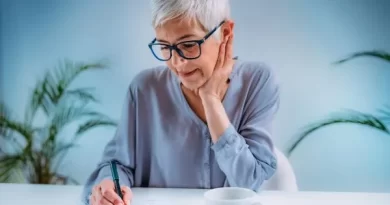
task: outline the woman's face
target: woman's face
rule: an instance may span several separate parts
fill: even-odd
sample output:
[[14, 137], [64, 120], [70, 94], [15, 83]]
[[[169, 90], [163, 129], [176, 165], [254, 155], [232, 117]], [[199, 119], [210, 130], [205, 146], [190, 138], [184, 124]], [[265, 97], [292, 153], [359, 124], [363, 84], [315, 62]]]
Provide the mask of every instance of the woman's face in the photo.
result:
[[[167, 65], [179, 78], [182, 84], [187, 88], [191, 90], [195, 90], [202, 86], [212, 75], [217, 59], [219, 51], [220, 43], [222, 43], [213, 37], [209, 37], [200, 47], [201, 51], [200, 57], [196, 59], [190, 60], [183, 58], [174, 50], [172, 50], [172, 56], [170, 60], [166, 61]], [[202, 26], [195, 21], [182, 21], [179, 19], [175, 19], [167, 22], [155, 29], [156, 35], [157, 43], [177, 44], [181, 42], [192, 40], [200, 40], [204, 38], [207, 33], [202, 27]], [[181, 44], [180, 48], [186, 49], [189, 52], [197, 53], [198, 48], [196, 44], [193, 48], [191, 44]], [[223, 25], [220, 29], [224, 29]], [[222, 35], [220, 39], [224, 39]]]

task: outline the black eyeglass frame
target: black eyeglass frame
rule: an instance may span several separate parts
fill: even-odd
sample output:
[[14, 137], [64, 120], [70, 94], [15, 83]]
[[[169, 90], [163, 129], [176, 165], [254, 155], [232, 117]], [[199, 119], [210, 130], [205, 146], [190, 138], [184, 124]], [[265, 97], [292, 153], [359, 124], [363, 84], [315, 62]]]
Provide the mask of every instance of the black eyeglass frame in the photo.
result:
[[[154, 40], [148, 44], [148, 46], [155, 58], [161, 61], [167, 61], [171, 59], [172, 55], [172, 50], [174, 50], [183, 58], [188, 60], [192, 60], [196, 59], [200, 57], [202, 53], [201, 46], [217, 29], [225, 23], [225, 21], [222, 21], [220, 24], [213, 29], [201, 39], [199, 40], [194, 40], [184, 41], [177, 44], [170, 45], [165, 43], [156, 43], [156, 38], [152, 39]], [[186, 44], [184, 43], [194, 43], [198, 44], [199, 50], [199, 55], [195, 57], [190, 58], [186, 57], [183, 53], [178, 47], [178, 45], [182, 44]], [[155, 45], [163, 45], [169, 48], [170, 54], [169, 58], [165, 59], [159, 58], [152, 48]]]

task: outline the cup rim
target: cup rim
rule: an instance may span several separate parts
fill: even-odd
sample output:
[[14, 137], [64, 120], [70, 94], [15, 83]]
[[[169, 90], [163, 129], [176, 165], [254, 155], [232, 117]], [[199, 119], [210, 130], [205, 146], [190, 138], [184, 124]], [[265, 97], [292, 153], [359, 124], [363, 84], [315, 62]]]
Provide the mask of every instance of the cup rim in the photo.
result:
[[[242, 200], [248, 200], [256, 198], [257, 196], [256, 192], [250, 189], [238, 187], [218, 187], [220, 188], [215, 188], [207, 191], [204, 193], [204, 197], [209, 200], [224, 202], [234, 202]], [[212, 194], [217, 192], [221, 190], [228, 190], [226, 189], [235, 190], [236, 190], [248, 192], [252, 193], [253, 195], [249, 197], [240, 199], [217, 199], [209, 196]]]

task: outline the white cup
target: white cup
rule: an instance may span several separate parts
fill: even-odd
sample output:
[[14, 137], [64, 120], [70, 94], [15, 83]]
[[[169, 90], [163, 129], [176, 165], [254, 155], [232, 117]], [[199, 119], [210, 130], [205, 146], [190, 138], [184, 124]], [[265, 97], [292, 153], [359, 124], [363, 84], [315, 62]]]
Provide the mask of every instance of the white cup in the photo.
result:
[[207, 205], [260, 205], [262, 204], [258, 201], [258, 197], [257, 193], [249, 189], [242, 188], [236, 187], [224, 187], [220, 188], [216, 188], [208, 191], [204, 193], [205, 203]]

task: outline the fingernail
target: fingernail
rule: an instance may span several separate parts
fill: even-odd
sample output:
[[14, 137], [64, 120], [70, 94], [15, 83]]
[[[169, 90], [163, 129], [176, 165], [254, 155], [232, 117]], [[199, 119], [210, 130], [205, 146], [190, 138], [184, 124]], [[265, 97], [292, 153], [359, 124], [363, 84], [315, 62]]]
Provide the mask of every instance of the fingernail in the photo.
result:
[[130, 201], [131, 200], [127, 201], [127, 205], [130, 205]]

